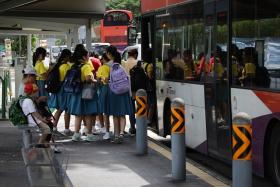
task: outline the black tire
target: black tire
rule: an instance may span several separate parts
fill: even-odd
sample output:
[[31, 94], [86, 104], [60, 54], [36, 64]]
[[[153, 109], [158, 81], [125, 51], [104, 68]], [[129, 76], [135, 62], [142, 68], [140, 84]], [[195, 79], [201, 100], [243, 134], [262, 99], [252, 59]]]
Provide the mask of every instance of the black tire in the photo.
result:
[[269, 142], [268, 159], [268, 169], [269, 175], [274, 182], [274, 183], [276, 186], [280, 186], [280, 125], [278, 122], [275, 127], [272, 130], [271, 137]]
[[171, 121], [171, 101], [168, 99], [166, 99], [164, 105], [163, 117], [163, 121], [164, 131], [163, 136], [166, 137], [166, 136], [171, 134], [171, 123], [170, 125]]

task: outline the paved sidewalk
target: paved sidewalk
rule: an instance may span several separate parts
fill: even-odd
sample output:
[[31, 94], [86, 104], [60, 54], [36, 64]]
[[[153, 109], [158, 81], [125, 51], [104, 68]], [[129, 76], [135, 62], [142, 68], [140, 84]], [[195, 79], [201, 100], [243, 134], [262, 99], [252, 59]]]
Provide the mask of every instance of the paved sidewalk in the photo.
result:
[[[120, 187], [155, 186], [167, 187], [176, 186], [203, 187], [212, 186], [212, 185], [187, 171], [186, 182], [174, 182], [171, 177], [171, 161], [164, 157], [156, 151], [150, 148], [147, 156], [138, 156], [135, 151], [135, 138], [129, 137], [125, 137], [125, 140], [123, 144], [114, 144], [107, 141], [100, 140], [95, 142], [72, 142], [68, 136], [69, 140], [64, 140], [65, 148], [69, 157], [68, 167], [66, 172], [74, 187], [90, 187], [94, 186], [103, 187]], [[218, 186], [227, 186], [220, 182]]]
[[23, 160], [22, 158], [20, 148], [21, 150], [21, 132], [15, 127], [10, 124], [10, 122], [6, 121], [0, 121], [0, 186], [3, 187], [25, 187], [29, 186], [26, 169], [25, 169]]

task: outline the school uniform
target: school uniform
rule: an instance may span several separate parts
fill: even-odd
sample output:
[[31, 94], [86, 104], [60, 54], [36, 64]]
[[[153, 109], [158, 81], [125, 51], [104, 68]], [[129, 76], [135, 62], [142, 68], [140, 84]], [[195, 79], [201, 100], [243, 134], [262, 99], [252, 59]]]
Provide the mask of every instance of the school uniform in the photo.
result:
[[[108, 91], [107, 108], [107, 115], [119, 116], [130, 115], [132, 112], [132, 102], [131, 97], [129, 91], [123, 94], [116, 94], [111, 91], [111, 89], [107, 89], [110, 91]], [[113, 61], [112, 63], [111, 60], [108, 64], [111, 68]]]
[[68, 107], [68, 105], [70, 98], [70, 94], [64, 92], [63, 83], [64, 80], [68, 70], [71, 68], [72, 64], [68, 62], [69, 63], [67, 63], [60, 65], [59, 70], [59, 77], [61, 85], [60, 90], [59, 89], [58, 93], [52, 93], [49, 98], [48, 100], [48, 104], [50, 108], [54, 108], [59, 109], [63, 111], [67, 111]]
[[38, 75], [36, 79], [37, 84], [39, 89], [39, 96], [48, 96], [48, 94], [45, 88], [45, 78], [41, 77], [41, 75], [42, 75], [48, 71], [48, 70], [44, 65], [43, 61], [37, 61], [34, 68], [36, 72]]
[[96, 74], [97, 78], [100, 78], [102, 83], [102, 85], [98, 87], [98, 92], [99, 104], [98, 102], [99, 109], [99, 113], [102, 114], [107, 114], [108, 112], [107, 105], [108, 99], [108, 95], [109, 87], [108, 83], [103, 80], [108, 79], [109, 79], [110, 71], [110, 66], [106, 64], [105, 64], [100, 67], [99, 68]]
[[[69, 110], [70, 114], [79, 116], [82, 115], [88, 115], [97, 114], [98, 112], [98, 98], [97, 91], [95, 94], [93, 98], [93, 99], [88, 100], [82, 99], [82, 91], [79, 93], [75, 94], [71, 94], [70, 100], [69, 103]], [[85, 63], [81, 68], [81, 81], [84, 82], [86, 77], [88, 76], [92, 76], [93, 78], [93, 72], [92, 74], [93, 68], [87, 63]]]

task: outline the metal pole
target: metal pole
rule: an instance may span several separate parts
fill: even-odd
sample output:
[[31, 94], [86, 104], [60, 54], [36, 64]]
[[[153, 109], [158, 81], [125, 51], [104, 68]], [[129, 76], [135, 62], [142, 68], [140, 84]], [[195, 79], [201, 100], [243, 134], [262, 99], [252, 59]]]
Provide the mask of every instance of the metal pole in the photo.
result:
[[136, 141], [137, 153], [143, 155], [143, 154], [147, 154], [147, 113], [147, 94], [145, 90], [141, 89], [136, 92], [136, 102], [137, 106], [136, 111], [136, 125], [137, 129], [136, 134]]
[[179, 98], [176, 98], [172, 100], [171, 107], [171, 132], [172, 132], [171, 136], [172, 166], [172, 175], [173, 179], [178, 180], [185, 180], [186, 178], [186, 169], [185, 165], [186, 165], [185, 144], [185, 104], [183, 100]]
[[92, 28], [91, 25], [92, 21], [91, 23], [91, 18], [90, 20], [89, 18], [88, 23], [86, 26], [86, 47], [88, 51], [91, 51], [91, 40], [92, 42], [91, 28]]
[[3, 76], [4, 78], [2, 80], [2, 119], [6, 119], [6, 93], [7, 87], [6, 89], [7, 85], [6, 87], [7, 83], [5, 82], [7, 82], [5, 74], [5, 73], [4, 71], [4, 76]]
[[29, 65], [32, 65], [32, 35], [30, 34], [28, 34], [27, 39], [27, 63], [25, 64]]
[[245, 113], [239, 113], [233, 118], [232, 133], [232, 150], [233, 154], [232, 167], [232, 180], [233, 187], [251, 187], [252, 185], [252, 124], [251, 119], [249, 115]]

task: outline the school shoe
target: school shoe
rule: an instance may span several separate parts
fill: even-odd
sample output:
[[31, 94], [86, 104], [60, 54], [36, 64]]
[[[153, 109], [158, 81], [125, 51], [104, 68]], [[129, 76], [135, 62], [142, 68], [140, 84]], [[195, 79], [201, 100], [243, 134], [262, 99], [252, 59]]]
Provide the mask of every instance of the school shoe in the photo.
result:
[[119, 138], [121, 142], [121, 144], [124, 140], [124, 134], [122, 132], [119, 137]]
[[122, 140], [120, 136], [115, 136], [113, 140], [110, 142], [117, 144], [121, 144], [122, 142]]
[[72, 141], [76, 141], [74, 142], [78, 141], [81, 141], [82, 139], [81, 138], [81, 134], [79, 133], [74, 133], [74, 135], [72, 137]]
[[92, 134], [88, 134], [86, 138], [86, 141], [90, 142], [97, 141], [98, 140], [96, 136]]
[[136, 134], [136, 128], [130, 128], [129, 130], [130, 136], [135, 136]]
[[74, 134], [73, 133], [70, 129], [66, 129], [65, 128], [64, 133], [66, 136], [70, 136]]
[[110, 138], [110, 133], [108, 132], [106, 132], [103, 137], [103, 140], [109, 140]]
[[88, 132], [87, 127], [84, 127], [82, 131], [82, 135], [85, 136], [86, 136]]

